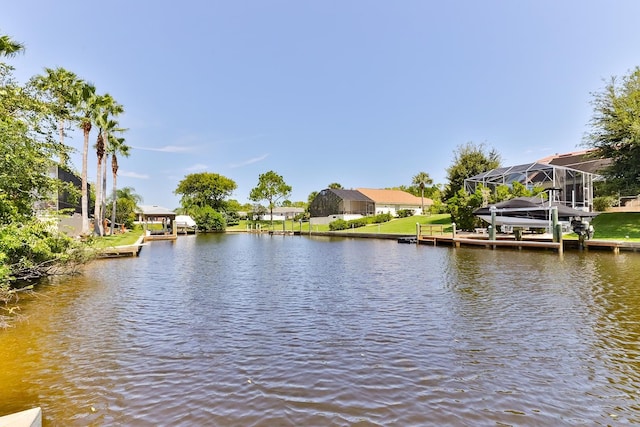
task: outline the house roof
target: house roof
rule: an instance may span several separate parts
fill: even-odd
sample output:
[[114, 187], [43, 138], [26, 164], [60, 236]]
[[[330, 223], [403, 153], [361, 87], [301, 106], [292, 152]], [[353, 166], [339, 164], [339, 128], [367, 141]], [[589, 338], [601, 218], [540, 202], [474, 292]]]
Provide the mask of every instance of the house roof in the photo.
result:
[[283, 214], [288, 213], [302, 213], [306, 210], [304, 208], [296, 207], [274, 207], [273, 209], [273, 213]]
[[551, 155], [539, 160], [538, 163], [547, 164], [566, 167], [589, 173], [598, 174], [611, 163], [611, 159], [605, 159], [594, 157], [594, 150], [583, 150], [569, 153]]
[[[372, 200], [377, 203], [381, 203], [396, 204], [420, 206], [422, 203], [422, 199], [407, 192], [399, 190], [378, 189], [358, 188], [357, 191], [363, 194]], [[432, 199], [424, 198], [425, 205], [429, 205], [433, 204]]]
[[138, 213], [142, 213], [143, 215], [150, 216], [162, 216], [175, 217], [176, 213], [166, 208], [160, 206], [154, 205], [140, 205]]
[[357, 201], [372, 202], [374, 201], [361, 192], [357, 190], [337, 189], [327, 189], [322, 192], [327, 191], [332, 192], [342, 199], [344, 200]]

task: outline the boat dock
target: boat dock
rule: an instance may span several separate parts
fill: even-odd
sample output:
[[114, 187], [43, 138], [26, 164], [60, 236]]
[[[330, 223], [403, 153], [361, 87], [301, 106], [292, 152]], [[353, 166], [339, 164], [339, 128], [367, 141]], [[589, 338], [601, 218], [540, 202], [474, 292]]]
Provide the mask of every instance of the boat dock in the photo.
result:
[[100, 258], [132, 257], [138, 256], [142, 248], [146, 244], [143, 241], [145, 236], [141, 236], [135, 243], [131, 245], [115, 246], [111, 247], [103, 248], [98, 251], [97, 257]]
[[[417, 244], [436, 246], [441, 245], [458, 247], [465, 246], [473, 246], [494, 249], [504, 248], [509, 249], [533, 249], [552, 250], [561, 253], [568, 249], [579, 250], [608, 250], [618, 253], [622, 251], [631, 251], [636, 252], [640, 251], [640, 242], [636, 242], [592, 239], [581, 242], [576, 239], [563, 239], [559, 242], [554, 242], [552, 236], [543, 234], [523, 235], [521, 239], [516, 239], [515, 235], [497, 235], [493, 241], [484, 231], [474, 233], [450, 232], [445, 233], [442, 229], [435, 233], [432, 225], [428, 230], [418, 227], [415, 240]], [[406, 238], [406, 240], [398, 243], [412, 241]]]

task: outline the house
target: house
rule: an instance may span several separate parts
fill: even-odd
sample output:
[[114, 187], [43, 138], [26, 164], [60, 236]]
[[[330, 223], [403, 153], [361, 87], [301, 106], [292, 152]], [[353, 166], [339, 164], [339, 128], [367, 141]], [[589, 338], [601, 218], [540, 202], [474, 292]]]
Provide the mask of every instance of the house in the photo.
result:
[[[60, 190], [54, 189], [42, 199], [35, 203], [34, 208], [37, 215], [42, 218], [55, 218], [59, 230], [70, 236], [78, 236], [82, 230], [82, 209], [81, 192], [82, 182], [80, 177], [62, 165], [54, 165], [49, 168], [48, 173], [49, 177], [60, 181], [63, 186]], [[64, 189], [64, 185], [77, 190], [77, 194], [72, 195], [71, 192]], [[89, 200], [87, 200], [86, 212], [90, 213], [92, 207]], [[90, 194], [90, 185], [87, 183], [87, 189]]]
[[324, 217], [332, 220], [339, 219], [349, 220], [375, 214], [375, 202], [371, 199], [357, 190], [333, 189], [328, 188], [319, 192], [309, 205], [310, 216], [313, 218], [319, 218]]
[[597, 172], [607, 165], [607, 160], [593, 158], [588, 155], [588, 151], [551, 156], [536, 162], [498, 168], [467, 178], [464, 182], [465, 190], [470, 193], [475, 192], [477, 186], [481, 185], [492, 190], [501, 185], [511, 186], [515, 182], [519, 182], [527, 188], [540, 187], [549, 192], [550, 201], [574, 208], [589, 211], [593, 211], [594, 182], [603, 179]]
[[[273, 220], [276, 221], [293, 220], [297, 215], [301, 215], [305, 212], [305, 208], [295, 207], [273, 207]], [[271, 212], [267, 212], [260, 215], [260, 220], [271, 220]]]
[[[399, 211], [405, 209], [410, 210], [415, 214], [421, 214], [422, 199], [411, 194], [400, 190], [384, 190], [359, 188], [354, 190], [338, 189], [326, 189], [317, 194], [310, 204], [309, 209], [314, 224], [321, 224], [328, 223], [337, 219], [349, 220], [384, 213], [388, 213], [396, 217]], [[432, 199], [424, 198], [425, 208], [433, 203]]]
[[[358, 191], [374, 201], [375, 205], [375, 214], [381, 214], [388, 213], [393, 216], [397, 216], [399, 211], [404, 210], [409, 210], [418, 215], [422, 214], [422, 203], [423, 199], [407, 192], [399, 190], [379, 189], [357, 188]], [[433, 200], [424, 197], [424, 202], [425, 210], [433, 204]]]

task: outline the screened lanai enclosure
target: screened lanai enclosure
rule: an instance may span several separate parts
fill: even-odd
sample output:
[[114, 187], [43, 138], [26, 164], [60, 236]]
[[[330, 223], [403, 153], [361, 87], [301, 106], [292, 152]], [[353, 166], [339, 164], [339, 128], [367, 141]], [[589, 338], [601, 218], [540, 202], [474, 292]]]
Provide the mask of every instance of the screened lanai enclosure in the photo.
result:
[[465, 189], [468, 193], [473, 193], [479, 185], [485, 186], [495, 192], [496, 187], [503, 185], [511, 186], [514, 182], [519, 182], [529, 189], [536, 187], [541, 187], [549, 193], [550, 201], [574, 208], [589, 211], [593, 211], [593, 186], [594, 182], [602, 179], [600, 175], [566, 167], [540, 163], [532, 163], [494, 169], [471, 177], [464, 181]]

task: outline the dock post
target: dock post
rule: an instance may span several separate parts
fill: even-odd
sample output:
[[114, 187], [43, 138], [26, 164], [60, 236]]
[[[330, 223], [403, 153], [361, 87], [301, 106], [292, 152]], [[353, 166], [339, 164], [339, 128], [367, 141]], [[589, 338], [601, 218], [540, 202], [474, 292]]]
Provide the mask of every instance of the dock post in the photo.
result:
[[416, 243], [419, 244], [419, 242], [421, 231], [421, 227], [419, 222], [416, 222]]
[[489, 240], [496, 240], [496, 210], [495, 206], [491, 206], [490, 210], [491, 212], [491, 225], [489, 233]]

